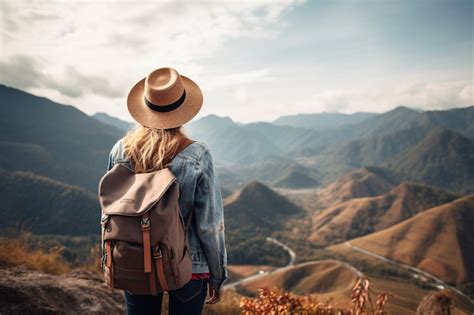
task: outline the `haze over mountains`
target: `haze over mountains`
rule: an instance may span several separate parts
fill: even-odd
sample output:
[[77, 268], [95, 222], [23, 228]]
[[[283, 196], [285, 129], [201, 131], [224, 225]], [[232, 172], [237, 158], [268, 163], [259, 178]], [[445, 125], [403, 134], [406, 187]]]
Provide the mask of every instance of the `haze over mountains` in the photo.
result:
[[[451, 283], [474, 289], [471, 267], [473, 263], [472, 215], [474, 211], [471, 195], [474, 191], [474, 106], [465, 108], [422, 112], [403, 107], [381, 114], [361, 113], [352, 115], [338, 114], [306, 114], [281, 117], [273, 122], [238, 123], [229, 118], [209, 115], [184, 126], [191, 138], [205, 142], [212, 151], [225, 200], [226, 234], [230, 263], [285, 265], [289, 258], [288, 253], [276, 245], [268, 244], [265, 237], [291, 235], [288, 240], [299, 246], [297, 254], [303, 256], [318, 249], [348, 241], [379, 254], [423, 269]], [[133, 125], [105, 114], [87, 115], [71, 106], [65, 106], [0, 84], [0, 98], [5, 112], [0, 118], [0, 165], [2, 193], [6, 205], [0, 209], [2, 231], [22, 223], [37, 234], [88, 235], [98, 232], [99, 208], [96, 197], [98, 180], [106, 171], [108, 154], [113, 145]], [[288, 288], [312, 287], [312, 274], [308, 273], [296, 284]], [[317, 269], [318, 279], [333, 279], [323, 270]]]

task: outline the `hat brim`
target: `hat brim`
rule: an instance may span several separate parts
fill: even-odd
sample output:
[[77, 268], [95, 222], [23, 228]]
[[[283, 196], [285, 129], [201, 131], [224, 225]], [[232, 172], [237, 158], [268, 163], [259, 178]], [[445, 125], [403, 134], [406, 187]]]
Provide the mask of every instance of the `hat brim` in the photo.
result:
[[139, 81], [130, 91], [127, 100], [128, 111], [135, 120], [142, 125], [149, 127], [161, 129], [166, 129], [178, 127], [183, 125], [192, 119], [198, 113], [202, 106], [203, 100], [203, 95], [201, 90], [195, 82], [181, 74], [181, 78], [186, 92], [185, 101], [177, 108], [168, 112], [158, 112], [151, 109], [147, 106], [144, 100], [144, 89], [146, 77]]

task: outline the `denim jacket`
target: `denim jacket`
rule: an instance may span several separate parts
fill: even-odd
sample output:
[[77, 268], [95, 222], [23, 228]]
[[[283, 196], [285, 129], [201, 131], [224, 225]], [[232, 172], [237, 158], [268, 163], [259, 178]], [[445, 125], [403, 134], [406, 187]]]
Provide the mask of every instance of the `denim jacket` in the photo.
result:
[[[194, 205], [193, 223], [188, 228], [188, 237], [193, 264], [192, 269], [193, 273], [210, 273], [209, 286], [214, 289], [220, 289], [223, 283], [228, 278], [227, 267], [227, 254], [225, 245], [223, 205], [219, 181], [213, 163], [213, 159], [207, 144], [197, 141], [190, 144], [173, 159], [169, 167], [179, 184], [180, 191], [179, 204], [183, 217], [187, 217], [190, 211]], [[109, 156], [108, 171], [117, 163], [121, 163], [133, 171], [133, 167], [125, 155], [121, 138], [113, 147]]]

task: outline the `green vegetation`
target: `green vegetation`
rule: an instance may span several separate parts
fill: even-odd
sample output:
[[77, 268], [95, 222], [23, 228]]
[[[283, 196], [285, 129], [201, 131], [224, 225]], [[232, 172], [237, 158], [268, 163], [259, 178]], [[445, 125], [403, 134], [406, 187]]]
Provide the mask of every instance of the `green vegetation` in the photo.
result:
[[269, 242], [263, 237], [253, 237], [239, 236], [237, 232], [235, 233], [230, 233], [226, 234], [226, 240], [229, 264], [248, 264], [261, 265], [284, 266], [289, 262], [290, 258], [287, 252], [279, 246]]
[[0, 211], [1, 220], [0, 225], [0, 234], [4, 232], [6, 228], [14, 226], [39, 234], [55, 234], [82, 235], [97, 234], [100, 230], [99, 220], [100, 214], [100, 207], [98, 203], [97, 196], [82, 188], [65, 184], [46, 177], [36, 175], [30, 172], [10, 172], [0, 169], [0, 195], [4, 201]]

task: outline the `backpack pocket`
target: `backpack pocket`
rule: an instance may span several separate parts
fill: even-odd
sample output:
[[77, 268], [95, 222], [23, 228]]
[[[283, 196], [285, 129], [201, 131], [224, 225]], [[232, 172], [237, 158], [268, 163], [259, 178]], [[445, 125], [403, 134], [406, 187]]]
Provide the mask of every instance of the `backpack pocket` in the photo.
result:
[[135, 294], [150, 294], [151, 290], [150, 285], [150, 274], [143, 271], [143, 245], [122, 241], [115, 241], [112, 253], [113, 261], [113, 267], [114, 287], [118, 289], [125, 289]]

